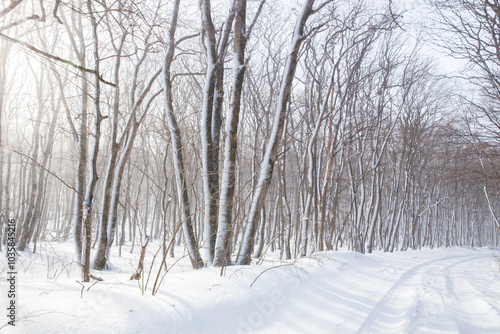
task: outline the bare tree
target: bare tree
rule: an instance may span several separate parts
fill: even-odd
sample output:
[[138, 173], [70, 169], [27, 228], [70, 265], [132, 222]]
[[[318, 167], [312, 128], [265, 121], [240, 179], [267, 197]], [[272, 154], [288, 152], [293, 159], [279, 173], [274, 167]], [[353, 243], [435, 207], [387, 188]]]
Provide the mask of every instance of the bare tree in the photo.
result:
[[[161, 93], [161, 89], [153, 94], [149, 94], [154, 87], [157, 80], [162, 70], [155, 71], [144, 83], [139, 77], [145, 69], [146, 58], [151, 54], [150, 50], [154, 42], [151, 40], [154, 24], [151, 24], [144, 38], [144, 50], [137, 56], [137, 60], [133, 65], [133, 71], [130, 77], [129, 102], [127, 106], [129, 113], [121, 133], [117, 122], [125, 115], [119, 110], [123, 108], [123, 103], [121, 99], [120, 78], [120, 63], [125, 42], [128, 35], [127, 31], [133, 29], [133, 25], [129, 30], [124, 26], [124, 22], [120, 21], [118, 28], [122, 34], [118, 45], [113, 45], [116, 59], [115, 66], [115, 81], [111, 133], [111, 149], [103, 189], [101, 221], [99, 233], [99, 245], [94, 264], [94, 269], [104, 269], [109, 258], [111, 247], [114, 241], [121, 184], [126, 164], [130, 156], [138, 130], [153, 102]], [[153, 21], [156, 21], [160, 7], [157, 7], [153, 15]], [[132, 36], [133, 41], [139, 37]], [[120, 3], [117, 11], [120, 13]], [[107, 29], [111, 33], [110, 28]]]
[[200, 7], [202, 18], [202, 40], [207, 62], [207, 70], [203, 92], [202, 132], [201, 136], [202, 142], [202, 154], [204, 197], [204, 239], [207, 266], [213, 264], [216, 239], [219, 188], [218, 167], [218, 141], [220, 136], [222, 100], [223, 96], [224, 64], [225, 56], [233, 20], [235, 16], [233, 3], [230, 9], [225, 28], [222, 33], [220, 40], [217, 42], [214, 24], [212, 20], [210, 0], [201, 0]]
[[233, 45], [233, 76], [230, 107], [227, 114], [226, 121], [224, 149], [224, 160], [222, 174], [218, 227], [217, 234], [217, 242], [215, 246], [215, 254], [214, 265], [219, 266], [226, 266], [230, 261], [230, 246], [233, 227], [232, 213], [233, 209], [234, 192], [236, 185], [236, 171], [237, 137], [244, 77], [246, 68], [245, 61], [245, 48], [253, 26], [256, 21], [265, 1], [262, 1], [254, 20], [248, 32], [246, 29], [246, 0], [238, 0], [235, 4], [236, 15], [234, 27], [235, 35]]
[[179, 127], [174, 113], [173, 104], [171, 70], [171, 66], [174, 57], [176, 45], [175, 36], [180, 0], [176, 0], [174, 4], [167, 43], [168, 41], [167, 51], [164, 62], [163, 71], [165, 113], [168, 122], [172, 143], [172, 148], [177, 187], [178, 196], [181, 213], [181, 221], [186, 245], [193, 268], [199, 268], [203, 266], [203, 261], [200, 255], [197, 241], [193, 229], [191, 218], [190, 205], [187, 184], [185, 178], [184, 151], [180, 128]]
[[238, 255], [237, 264], [250, 264], [260, 211], [264, 205], [264, 201], [271, 182], [274, 164], [277, 158], [283, 131], [287, 108], [290, 97], [294, 75], [298, 60], [300, 46], [304, 38], [305, 25], [309, 16], [315, 12], [313, 8], [314, 0], [306, 0], [297, 20], [295, 27], [289, 54], [281, 83], [280, 94], [274, 122], [272, 134], [266, 147], [266, 152], [260, 168], [258, 182], [252, 198], [252, 202], [246, 225], [245, 233], [241, 250]]
[[[473, 140], [479, 140], [485, 142], [498, 142], [500, 135], [500, 108], [499, 104], [500, 98], [500, 32], [499, 28], [500, 12], [500, 2], [496, 0], [458, 0], [446, 2], [435, 0], [431, 2], [439, 15], [439, 33], [443, 38], [438, 39], [438, 43], [448, 51], [451, 56], [467, 61], [470, 71], [465, 73], [465, 77], [476, 87], [481, 95], [480, 100], [464, 96], [464, 100], [473, 107], [474, 112], [469, 116], [474, 127], [470, 127]], [[490, 200], [487, 191], [485, 195], [486, 201]], [[476, 117], [481, 118], [479, 122], [473, 121]]]

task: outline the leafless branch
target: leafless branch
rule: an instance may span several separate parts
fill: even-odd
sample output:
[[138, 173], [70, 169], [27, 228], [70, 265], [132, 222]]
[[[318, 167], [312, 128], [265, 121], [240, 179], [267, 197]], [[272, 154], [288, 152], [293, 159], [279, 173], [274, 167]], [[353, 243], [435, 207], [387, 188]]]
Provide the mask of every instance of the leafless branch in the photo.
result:
[[23, 153], [16, 150], [10, 149], [10, 151], [15, 153], [30, 160], [31, 161], [48, 173], [54, 177], [70, 189], [74, 191], [78, 194], [80, 194], [80, 192], [72, 186], [68, 184], [57, 175], [48, 169], [44, 167], [39, 163], [35, 160], [29, 156]]
[[97, 73], [95, 71], [74, 63], [70, 61], [54, 55], [39, 49], [25, 42], [16, 39], [6, 35], [0, 32], [0, 37], [12, 43], [21, 45], [23, 47], [43, 57], [63, 63], [71, 66], [78, 70], [96, 75], [100, 79], [98, 80], [102, 82], [113, 87], [116, 87], [116, 85], [104, 79]]

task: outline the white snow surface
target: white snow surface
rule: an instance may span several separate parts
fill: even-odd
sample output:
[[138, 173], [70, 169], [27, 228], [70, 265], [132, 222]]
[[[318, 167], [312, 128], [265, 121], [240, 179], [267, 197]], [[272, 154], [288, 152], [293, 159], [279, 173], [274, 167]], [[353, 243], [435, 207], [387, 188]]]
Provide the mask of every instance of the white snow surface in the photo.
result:
[[[500, 333], [500, 248], [450, 248], [411, 250], [405, 252], [362, 254], [346, 251], [316, 253], [309, 257], [293, 261], [279, 261], [277, 254], [269, 254], [259, 265], [226, 267], [222, 275], [219, 268], [190, 269], [188, 258], [181, 259], [166, 275], [156, 296], [151, 295], [156, 266], [152, 271], [146, 291], [142, 294], [141, 285], [147, 281], [129, 281], [138, 260], [139, 247], [132, 255], [125, 246], [121, 258], [116, 255], [117, 248], [113, 249], [113, 270], [92, 272], [105, 280], [92, 285], [86, 282], [82, 293], [78, 266], [74, 263], [72, 243], [39, 243], [40, 253], [23, 252], [17, 260], [16, 317], [15, 327], [7, 325], [7, 262], [4, 251], [0, 261], [1, 333], [284, 333]], [[148, 249], [146, 264], [147, 272], [158, 245], [152, 244]], [[167, 259], [171, 265], [176, 259]], [[179, 247], [177, 256], [183, 252]]]

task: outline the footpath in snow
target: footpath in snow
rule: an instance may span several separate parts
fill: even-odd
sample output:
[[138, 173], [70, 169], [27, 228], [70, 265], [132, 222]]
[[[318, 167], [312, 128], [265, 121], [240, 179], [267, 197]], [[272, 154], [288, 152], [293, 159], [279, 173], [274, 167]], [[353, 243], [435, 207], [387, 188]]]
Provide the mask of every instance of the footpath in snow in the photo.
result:
[[[196, 271], [181, 263], [166, 275], [157, 296], [151, 296], [152, 281], [128, 281], [137, 258], [127, 253], [129, 257], [116, 258], [114, 270], [93, 273], [105, 280], [94, 285], [88, 284], [82, 292], [77, 268], [71, 262], [71, 246], [45, 245], [44, 255], [23, 253], [18, 261], [17, 302], [16, 326], [3, 326], [7, 321], [7, 290], [5, 254], [2, 254], [1, 287], [3, 316], [0, 333], [219, 333], [496, 333], [500, 333], [500, 248], [454, 248], [387, 253], [379, 252], [364, 255], [348, 251], [316, 253], [311, 257], [289, 262], [267, 260], [258, 265], [227, 267], [221, 276], [220, 268], [208, 268]], [[143, 296], [140, 288], [147, 288]]]

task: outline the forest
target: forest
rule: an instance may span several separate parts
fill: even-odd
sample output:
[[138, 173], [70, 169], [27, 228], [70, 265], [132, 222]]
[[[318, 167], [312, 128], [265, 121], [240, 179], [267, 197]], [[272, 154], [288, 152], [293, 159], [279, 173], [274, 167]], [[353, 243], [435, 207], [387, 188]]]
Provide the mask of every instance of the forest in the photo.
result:
[[247, 265], [272, 252], [282, 259], [294, 259], [325, 251], [344, 249], [362, 253], [389, 252], [456, 246], [500, 246], [500, 2], [496, 0], [343, 1], [333, 0], [192, 0], [11, 0], [0, 3], [0, 247], [6, 247], [8, 221], [16, 221], [15, 245], [18, 253], [40, 251], [40, 242], [72, 242], [83, 280], [88, 283], [96, 272], [111, 269], [127, 243], [142, 254], [136, 276], [140, 278], [145, 252], [155, 252], [157, 264], [173, 257], [186, 256], [193, 268]]

